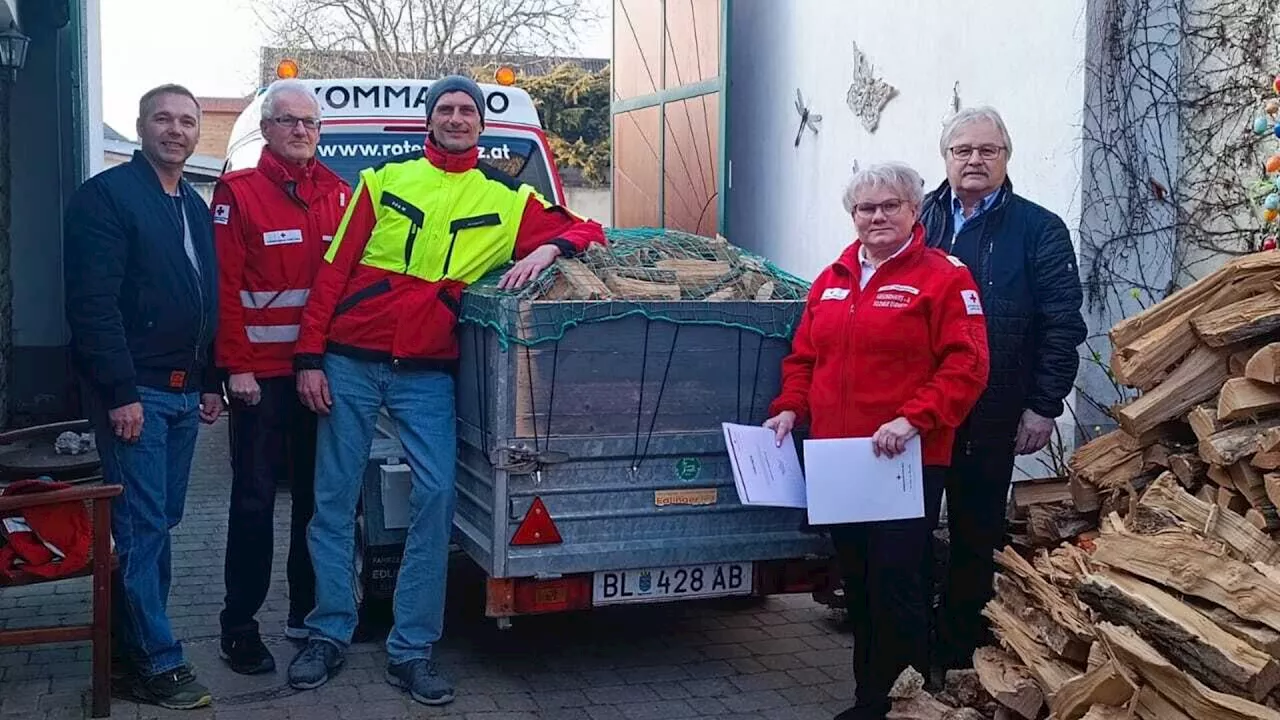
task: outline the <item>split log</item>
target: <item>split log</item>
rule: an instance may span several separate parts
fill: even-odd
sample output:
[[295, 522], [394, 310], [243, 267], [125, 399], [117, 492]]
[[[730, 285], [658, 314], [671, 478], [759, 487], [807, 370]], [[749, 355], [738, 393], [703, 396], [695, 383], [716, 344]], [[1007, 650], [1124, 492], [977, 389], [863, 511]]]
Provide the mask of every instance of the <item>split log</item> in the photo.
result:
[[679, 286], [673, 283], [662, 283], [626, 277], [613, 273], [606, 277], [604, 281], [609, 290], [620, 299], [628, 300], [679, 301], [681, 295]]
[[1071, 499], [1064, 502], [1034, 504], [1027, 508], [1027, 530], [1030, 540], [1037, 545], [1055, 545], [1062, 541], [1073, 537], [1094, 527], [1096, 523], [1089, 517], [1079, 512]]
[[1049, 702], [1050, 707], [1057, 720], [1077, 720], [1088, 715], [1092, 706], [1119, 706], [1128, 702], [1136, 690], [1116, 667], [1114, 662], [1109, 661], [1069, 681], [1057, 692]]
[[1018, 580], [1020, 586], [1048, 616], [1057, 626], [1061, 627], [1071, 641], [1063, 644], [1061, 655], [1083, 663], [1087, 658], [1088, 647], [1092, 642], [1093, 634], [1091, 625], [1083, 608], [1074, 601], [1074, 596], [1066, 595], [1052, 584], [1021, 556], [1006, 546], [995, 554], [996, 563], [1010, 575]]
[[1115, 324], [1108, 333], [1114, 348], [1130, 345], [1142, 336], [1182, 315], [1194, 310], [1212, 310], [1244, 298], [1269, 287], [1274, 279], [1280, 276], [1280, 253], [1252, 253], [1232, 260], [1213, 272], [1170, 295], [1162, 301]]
[[1170, 700], [1148, 685], [1144, 685], [1138, 692], [1134, 711], [1141, 720], [1194, 720]]
[[1267, 473], [1264, 477], [1264, 487], [1268, 497], [1272, 502], [1272, 504], [1280, 508], [1280, 473]]
[[771, 281], [768, 281], [761, 286], [754, 294], [754, 300], [761, 302], [773, 299], [772, 298], [775, 290], [775, 283]]
[[1100, 436], [1078, 447], [1067, 460], [1068, 473], [1079, 474], [1089, 471], [1094, 478], [1104, 473], [1122, 462], [1128, 457], [1142, 448], [1126, 448], [1125, 438], [1133, 438], [1121, 430], [1116, 430]]
[[1211, 620], [1158, 587], [1120, 573], [1101, 571], [1085, 578], [1078, 590], [1080, 597], [1103, 617], [1132, 627], [1153, 647], [1183, 670], [1212, 688], [1261, 701], [1280, 683], [1280, 667], [1272, 657], [1225, 631]]
[[1258, 451], [1250, 461], [1254, 466], [1264, 470], [1271, 470], [1280, 469], [1280, 428], [1271, 428], [1264, 431], [1258, 441]]
[[1245, 620], [1229, 610], [1195, 598], [1191, 598], [1186, 601], [1227, 632], [1274, 658], [1280, 658], [1280, 633], [1261, 624]]
[[1280, 714], [1264, 706], [1236, 696], [1215, 691], [1179, 670], [1130, 628], [1103, 622], [1097, 628], [1118, 660], [1132, 668], [1161, 694], [1170, 699], [1175, 707], [1183, 708], [1192, 717], [1219, 720], [1280, 720]]
[[1118, 490], [1128, 488], [1134, 480], [1143, 474], [1143, 462], [1142, 451], [1130, 453], [1123, 462], [1104, 473], [1096, 476], [1091, 476], [1087, 470], [1081, 474], [1082, 478], [1089, 481], [1096, 486], [1102, 489]]
[[1230, 466], [1228, 471], [1235, 487], [1245, 498], [1251, 507], [1260, 509], [1265, 508], [1275, 509], [1266, 494], [1264, 477], [1260, 470], [1256, 468], [1246, 461], [1241, 460]]
[[1270, 534], [1280, 530], [1280, 515], [1275, 506], [1268, 504], [1264, 506], [1249, 508], [1244, 515], [1247, 522], [1265, 533]]
[[1069, 488], [1073, 503], [1077, 511], [1084, 513], [1096, 512], [1101, 504], [1098, 488], [1084, 480], [1077, 474], [1070, 474], [1069, 479]]
[[1220, 391], [1217, 410], [1219, 420], [1226, 422], [1254, 418], [1261, 414], [1280, 408], [1280, 387], [1266, 384], [1246, 378], [1231, 378], [1225, 382]]
[[1207, 505], [1217, 505], [1217, 496], [1218, 486], [1213, 484], [1205, 484], [1197, 491], [1195, 497]]
[[1192, 327], [1201, 340], [1208, 346], [1218, 348], [1268, 334], [1280, 328], [1280, 292], [1272, 291], [1250, 297], [1214, 311], [1198, 315], [1191, 320]]
[[1002, 604], [1022, 621], [1035, 638], [1051, 650], [1054, 655], [1082, 664], [1087, 661], [1089, 650], [1092, 644], [1092, 637], [1074, 634], [1058, 623], [1032, 601], [1027, 592], [1011, 576], [998, 572], [994, 578], [996, 596]]
[[1222, 430], [1201, 441], [1198, 448], [1201, 457], [1208, 462], [1226, 466], [1260, 451], [1262, 440], [1266, 437], [1266, 431], [1280, 426], [1280, 420], [1274, 419], [1261, 423], [1244, 425]]
[[1228, 364], [1229, 372], [1232, 378], [1242, 378], [1246, 377], [1247, 367], [1248, 362], [1259, 349], [1254, 346], [1246, 346], [1234, 351], [1233, 351], [1228, 360]]
[[654, 263], [654, 267], [660, 270], [671, 271], [675, 273], [677, 284], [693, 289], [705, 288], [722, 285], [732, 273], [732, 268], [729, 262], [695, 259], [681, 259], [660, 260]]
[[1220, 465], [1207, 465], [1206, 476], [1219, 488], [1225, 488], [1231, 490], [1235, 490], [1235, 484], [1228, 469]]
[[1170, 457], [1172, 453], [1167, 446], [1159, 443], [1150, 446], [1143, 450], [1142, 461], [1142, 472], [1147, 473], [1163, 469], [1170, 469]]
[[973, 708], [954, 708], [941, 702], [924, 690], [924, 678], [912, 667], [907, 667], [896, 680], [888, 693], [893, 705], [885, 716], [886, 720], [983, 720], [983, 715]]
[[1122, 430], [1118, 431], [1121, 447], [1130, 452], [1142, 450], [1157, 443], [1162, 443], [1168, 445], [1188, 444], [1194, 441], [1194, 437], [1189, 431], [1187, 425], [1180, 420], [1173, 420], [1161, 424], [1137, 436], [1130, 435]]
[[1122, 408], [1117, 414], [1121, 427], [1132, 435], [1139, 435], [1164, 422], [1185, 414], [1198, 404], [1214, 396], [1229, 377], [1225, 351], [1201, 345], [1193, 350], [1187, 357], [1161, 384]]
[[1154, 387], [1195, 348], [1199, 341], [1191, 326], [1191, 319], [1197, 308], [1193, 308], [1145, 334], [1128, 345], [1115, 347], [1110, 360], [1110, 370], [1118, 383], [1146, 391]]
[[1280, 342], [1275, 342], [1266, 345], [1254, 353], [1246, 364], [1245, 377], [1262, 383], [1275, 384], [1280, 384]]
[[1139, 503], [1148, 508], [1167, 512], [1205, 533], [1211, 537], [1220, 538], [1245, 560], [1269, 562], [1280, 553], [1280, 548], [1266, 535], [1247, 523], [1243, 518], [1229, 514], [1211, 513], [1211, 506], [1185, 492], [1174, 480], [1172, 473], [1165, 473], [1146, 490]]
[[1005, 652], [991, 647], [981, 647], [975, 651], [973, 658], [974, 666], [983, 687], [998, 703], [1026, 720], [1036, 720], [1044, 703], [1044, 696], [1028, 670]]
[[555, 263], [558, 271], [568, 286], [568, 299], [579, 300], [604, 300], [611, 298], [611, 292], [608, 286], [585, 265], [579, 260], [571, 258], [558, 258]]
[[1073, 667], [1054, 658], [1051, 651], [1044, 645], [1036, 640], [1027, 626], [999, 601], [994, 600], [987, 603], [981, 613], [991, 621], [993, 632], [1001, 641], [1026, 667], [1047, 695], [1051, 696], [1078, 673]]
[[938, 697], [948, 703], [956, 707], [982, 708], [994, 703], [993, 699], [984, 688], [976, 669], [966, 669], [962, 670], [949, 670], [945, 673], [943, 690]]
[[1193, 491], [1203, 483], [1206, 477], [1207, 465], [1200, 456], [1190, 453], [1176, 453], [1169, 456], [1169, 467], [1183, 486], [1189, 490]]
[[1229, 610], [1238, 616], [1280, 632], [1280, 584], [1249, 564], [1228, 557], [1210, 541], [1187, 532], [1169, 531], [1150, 536], [1130, 535], [1109, 535], [1098, 541], [1092, 558], [1095, 562], [1130, 574], [1148, 581], [1209, 602]]
[[1216, 504], [1222, 509], [1242, 518], [1250, 507], [1248, 500], [1236, 490], [1224, 487], [1219, 487]]
[[1214, 434], [1224, 429], [1223, 424], [1218, 421], [1216, 403], [1198, 405], [1187, 414], [1187, 421], [1197, 439], [1202, 441], [1207, 439]]

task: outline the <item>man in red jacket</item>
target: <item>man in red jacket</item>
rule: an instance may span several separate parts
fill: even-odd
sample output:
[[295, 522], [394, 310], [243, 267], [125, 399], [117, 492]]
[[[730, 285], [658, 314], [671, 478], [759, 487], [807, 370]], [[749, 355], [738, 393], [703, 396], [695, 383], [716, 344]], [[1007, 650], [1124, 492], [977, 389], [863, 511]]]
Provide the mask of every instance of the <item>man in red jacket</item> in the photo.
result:
[[509, 289], [524, 285], [560, 257], [577, 254], [593, 242], [604, 242], [603, 228], [545, 200], [533, 189], [476, 160], [486, 104], [480, 88], [470, 79], [454, 76], [432, 82], [425, 101], [428, 134], [423, 154], [398, 157], [361, 172], [358, 189], [317, 278], [305, 311], [297, 350], [298, 388], [305, 404], [320, 414], [316, 479], [317, 505], [307, 536], [317, 576], [317, 607], [306, 619], [311, 639], [289, 667], [289, 683], [298, 690], [320, 687], [340, 665], [358, 620], [351, 585], [355, 512], [378, 411], [385, 406], [396, 425], [411, 471], [410, 520], [394, 598], [394, 627], [387, 642], [386, 680], [423, 704], [444, 704], [453, 700], [453, 687], [436, 667], [431, 653], [442, 632], [448, 550], [455, 501], [456, 443], [454, 375], [459, 355], [456, 329], [462, 292], [469, 283], [515, 260], [498, 285]]
[[221, 617], [221, 656], [237, 673], [250, 674], [273, 671], [276, 662], [260, 638], [256, 617], [268, 590], [273, 558], [273, 507], [278, 484], [288, 483], [292, 494], [291, 533], [287, 570], [290, 605], [285, 635], [305, 640], [304, 618], [314, 605], [315, 579], [304, 535], [314, 507], [314, 471], [316, 416], [300, 404], [293, 375], [294, 346], [312, 283], [352, 195], [349, 185], [315, 158], [322, 111], [313, 93], [298, 81], [278, 81], [268, 88], [262, 102], [261, 130], [266, 142], [256, 167], [228, 173], [218, 182], [213, 199], [215, 241], [219, 267], [219, 325], [215, 343], [216, 363], [229, 375], [231, 451], [233, 474], [225, 567], [226, 598]]

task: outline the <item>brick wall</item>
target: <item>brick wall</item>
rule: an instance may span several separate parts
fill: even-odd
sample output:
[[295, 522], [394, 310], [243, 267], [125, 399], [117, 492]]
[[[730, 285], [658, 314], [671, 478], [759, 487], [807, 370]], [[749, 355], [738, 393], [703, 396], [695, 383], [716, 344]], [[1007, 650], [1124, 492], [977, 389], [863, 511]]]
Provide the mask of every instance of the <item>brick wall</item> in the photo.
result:
[[196, 150], [197, 153], [216, 157], [225, 157], [229, 140], [233, 126], [240, 112], [206, 111], [202, 112], [201, 138]]

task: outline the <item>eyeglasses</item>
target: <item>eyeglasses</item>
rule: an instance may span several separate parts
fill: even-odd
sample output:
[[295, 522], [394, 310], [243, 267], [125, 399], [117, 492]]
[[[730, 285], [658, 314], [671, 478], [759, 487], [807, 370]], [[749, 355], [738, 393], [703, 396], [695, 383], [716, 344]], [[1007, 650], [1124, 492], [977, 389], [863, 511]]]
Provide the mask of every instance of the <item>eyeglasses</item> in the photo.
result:
[[300, 121], [305, 129], [309, 130], [314, 130], [320, 126], [321, 122], [318, 118], [298, 118], [291, 116], [274, 117], [272, 120], [279, 127], [293, 129]]
[[864, 218], [873, 218], [877, 210], [881, 210], [886, 217], [891, 217], [895, 216], [902, 210], [905, 204], [902, 200], [890, 200], [879, 203], [859, 203], [854, 206], [854, 213], [858, 216]]
[[974, 147], [974, 146], [963, 145], [961, 146], [954, 146], [948, 149], [953, 157], [959, 160], [966, 160], [970, 158], [976, 150], [980, 157], [985, 160], [991, 160], [997, 158], [1002, 151], [1006, 149], [1004, 146], [986, 145]]

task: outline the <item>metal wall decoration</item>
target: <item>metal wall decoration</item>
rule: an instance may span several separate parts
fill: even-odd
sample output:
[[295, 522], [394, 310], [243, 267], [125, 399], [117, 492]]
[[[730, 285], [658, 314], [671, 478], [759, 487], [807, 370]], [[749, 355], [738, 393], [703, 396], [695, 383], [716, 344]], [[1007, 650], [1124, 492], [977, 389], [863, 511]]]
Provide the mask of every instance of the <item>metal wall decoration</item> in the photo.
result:
[[822, 120], [822, 115], [811, 112], [808, 106], [804, 101], [801, 91], [797, 87], [795, 105], [796, 109], [800, 116], [800, 123], [794, 143], [794, 146], [798, 147], [805, 129], [807, 127], [817, 136], [818, 128]]
[[846, 101], [850, 108], [861, 121], [867, 132], [875, 132], [883, 109], [891, 99], [897, 95], [897, 89], [875, 76], [871, 63], [855, 42], [853, 46], [854, 62], [853, 80], [847, 94]]

